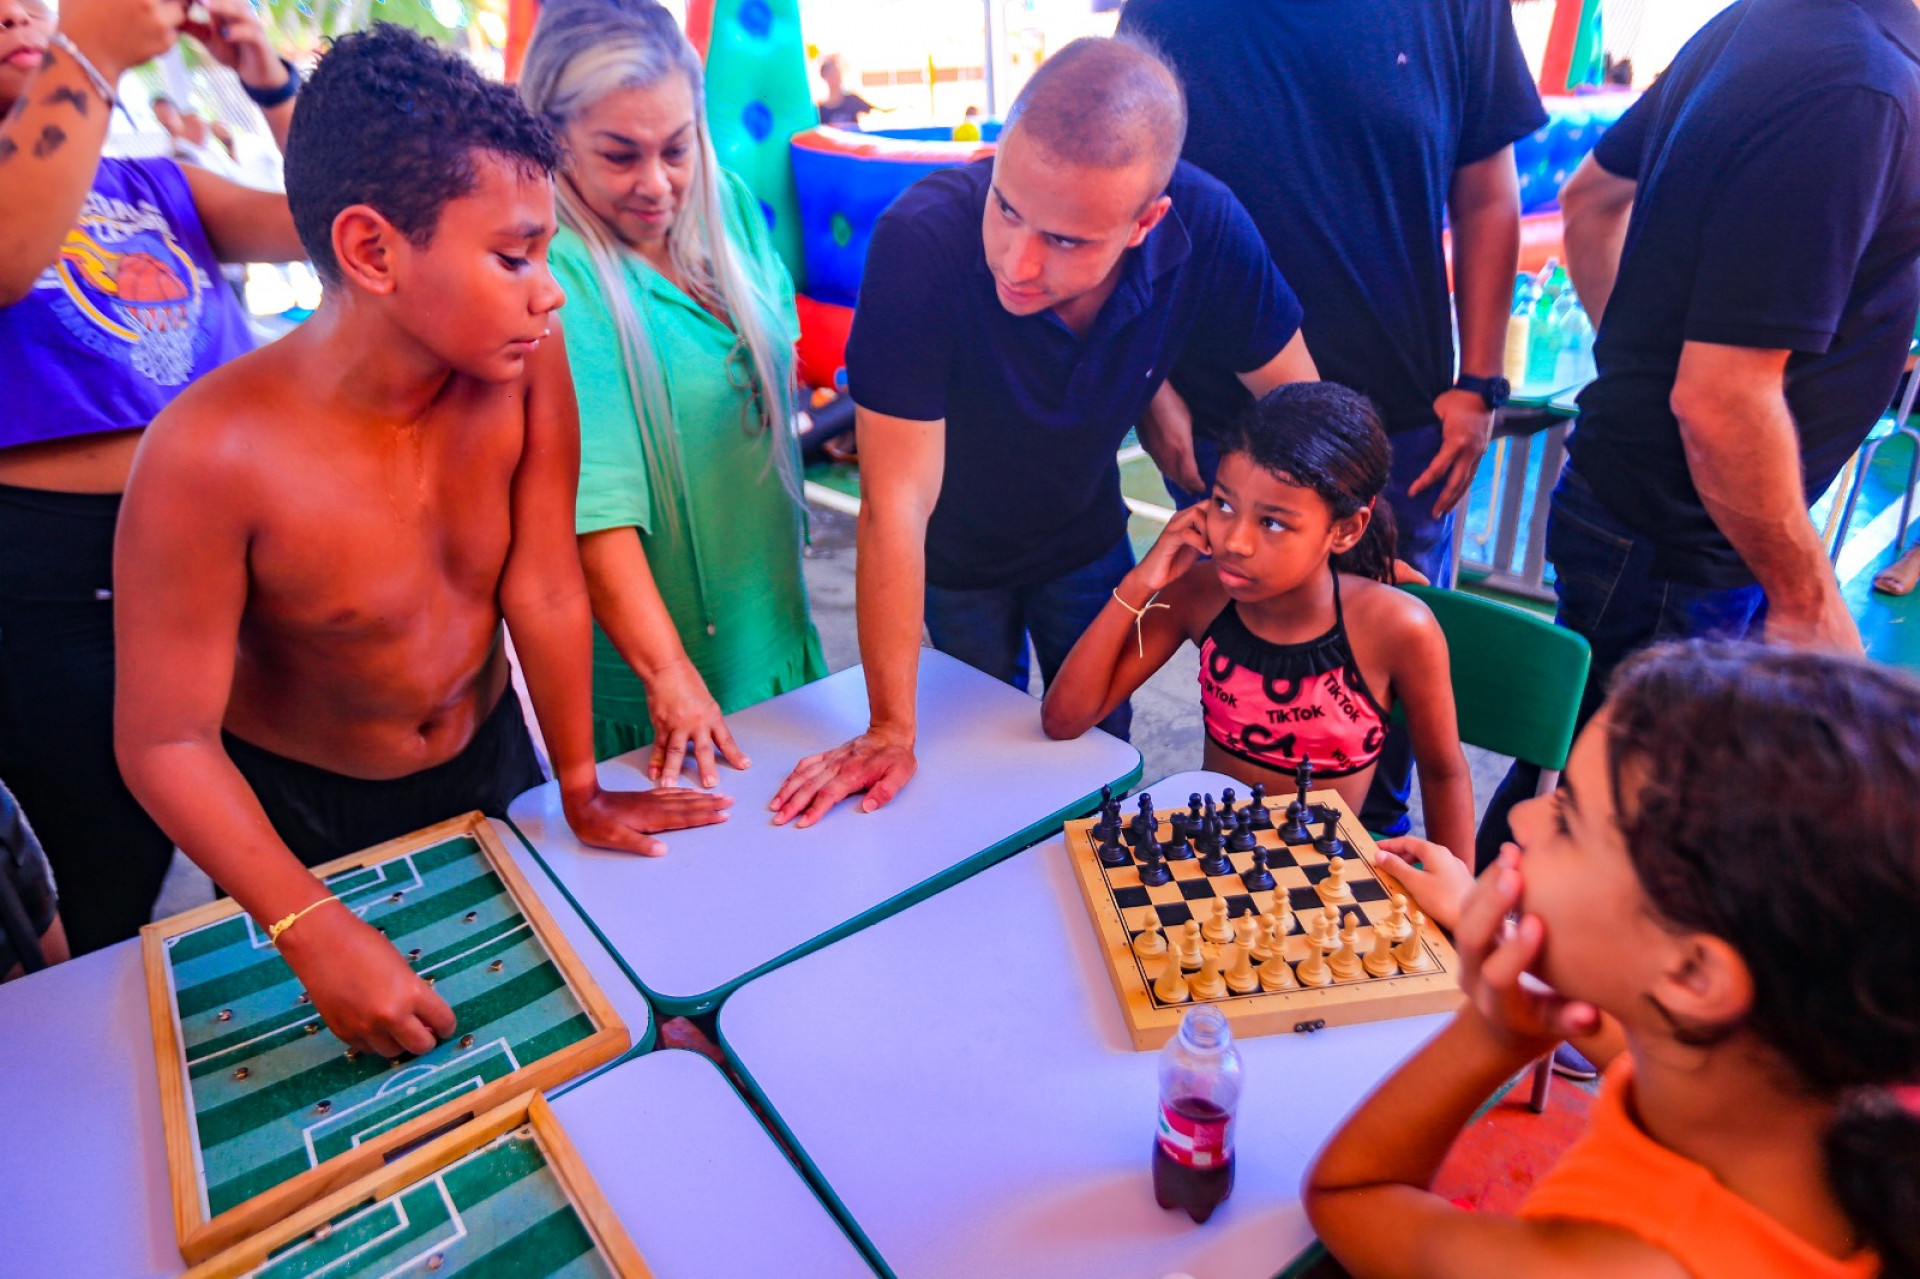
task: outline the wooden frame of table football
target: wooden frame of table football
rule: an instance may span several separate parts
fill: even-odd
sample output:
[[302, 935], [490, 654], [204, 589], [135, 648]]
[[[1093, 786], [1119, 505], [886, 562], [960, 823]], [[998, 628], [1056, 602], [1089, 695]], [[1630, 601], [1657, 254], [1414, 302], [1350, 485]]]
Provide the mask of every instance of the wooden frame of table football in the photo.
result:
[[314, 874], [323, 879], [464, 836], [474, 840], [597, 1030], [551, 1055], [449, 1101], [208, 1220], [204, 1213], [182, 1045], [169, 978], [166, 939], [243, 913], [237, 902], [223, 899], [142, 928], [142, 947], [156, 1055], [176, 1230], [183, 1260], [196, 1263], [270, 1227], [273, 1223], [379, 1168], [388, 1153], [493, 1108], [519, 1091], [551, 1087], [624, 1053], [632, 1043], [625, 1024], [593, 980], [483, 815], [475, 811], [313, 868]]
[[518, 1126], [530, 1125], [548, 1163], [599, 1250], [619, 1279], [651, 1279], [651, 1272], [542, 1095], [537, 1092], [522, 1093], [314, 1203], [273, 1226], [234, 1245], [189, 1271], [184, 1279], [236, 1279], [265, 1264], [273, 1253], [353, 1208], [394, 1196]]
[[[1454, 1010], [1463, 999], [1457, 982], [1458, 958], [1444, 935], [1430, 919], [1423, 924], [1422, 938], [1442, 963], [1436, 972], [1230, 997], [1215, 1002], [1238, 1035], [1247, 1036], [1312, 1029]], [[1113, 900], [1091, 831], [1095, 818], [1067, 823], [1065, 831], [1067, 853], [1098, 935], [1101, 951], [1120, 1002], [1134, 1050], [1156, 1049], [1171, 1039], [1192, 1001], [1173, 1007], [1159, 1007], [1151, 996], [1132, 950], [1130, 935]], [[1367, 869], [1390, 893], [1406, 891], [1378, 866], [1378, 849], [1337, 791], [1311, 791], [1308, 802], [1339, 811], [1341, 832]], [[1289, 801], [1268, 799], [1278, 827]], [[1156, 809], [1160, 821], [1182, 808]]]

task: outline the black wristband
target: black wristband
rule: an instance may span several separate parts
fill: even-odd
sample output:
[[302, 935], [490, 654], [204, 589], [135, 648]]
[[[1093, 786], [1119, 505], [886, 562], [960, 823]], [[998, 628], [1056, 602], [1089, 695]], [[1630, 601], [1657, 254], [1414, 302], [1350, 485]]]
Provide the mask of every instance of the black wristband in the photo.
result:
[[242, 81], [241, 86], [253, 103], [261, 109], [270, 109], [291, 100], [299, 91], [302, 82], [298, 71], [290, 61], [282, 58], [281, 62], [287, 72], [287, 79], [280, 87], [269, 89], [258, 89]]

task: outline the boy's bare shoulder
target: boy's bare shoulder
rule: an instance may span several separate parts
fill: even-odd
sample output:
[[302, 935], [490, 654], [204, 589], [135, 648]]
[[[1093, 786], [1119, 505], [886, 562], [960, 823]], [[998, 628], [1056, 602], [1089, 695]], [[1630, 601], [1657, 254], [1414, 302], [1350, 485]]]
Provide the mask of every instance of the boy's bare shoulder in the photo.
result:
[[159, 455], [179, 454], [178, 463], [215, 467], [224, 462], [239, 462], [257, 451], [260, 441], [287, 420], [293, 388], [301, 383], [284, 340], [251, 351], [215, 369], [188, 385], [154, 420], [145, 433], [141, 452]]

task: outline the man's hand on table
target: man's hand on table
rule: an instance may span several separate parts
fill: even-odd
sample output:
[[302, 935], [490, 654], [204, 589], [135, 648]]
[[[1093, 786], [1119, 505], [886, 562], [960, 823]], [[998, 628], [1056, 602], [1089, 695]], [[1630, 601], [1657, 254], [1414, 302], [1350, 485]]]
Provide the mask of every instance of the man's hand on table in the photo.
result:
[[812, 825], [839, 801], [862, 791], [867, 793], [861, 805], [862, 812], [873, 812], [888, 803], [917, 772], [913, 733], [876, 727], [845, 744], [799, 761], [770, 804], [775, 826], [794, 821], [801, 829]]
[[282, 933], [277, 946], [328, 1028], [351, 1048], [390, 1057], [427, 1052], [456, 1029], [456, 1016], [446, 1001], [412, 969], [390, 940], [342, 904], [328, 903], [306, 915]]
[[568, 824], [579, 840], [587, 845], [660, 857], [668, 850], [665, 842], [652, 837], [655, 832], [686, 829], [720, 823], [728, 819], [725, 811], [733, 802], [730, 797], [687, 788], [659, 787], [645, 791], [611, 791], [597, 787], [577, 799], [562, 790], [562, 804]]
[[1495, 416], [1478, 394], [1454, 388], [1437, 397], [1432, 406], [1442, 425], [1442, 443], [1431, 464], [1409, 485], [1408, 494], [1412, 497], [1437, 484], [1438, 489], [1433, 508], [1434, 518], [1445, 517], [1469, 490], [1480, 459], [1488, 449]]

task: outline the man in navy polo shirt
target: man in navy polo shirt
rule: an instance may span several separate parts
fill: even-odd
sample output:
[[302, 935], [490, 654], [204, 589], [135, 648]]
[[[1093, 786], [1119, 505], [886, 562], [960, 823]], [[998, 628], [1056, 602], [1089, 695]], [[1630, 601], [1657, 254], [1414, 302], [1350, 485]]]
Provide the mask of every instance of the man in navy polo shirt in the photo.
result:
[[[914, 773], [916, 662], [923, 621], [937, 648], [1024, 688], [1029, 637], [1047, 680], [1133, 563], [1114, 453], [1163, 384], [1174, 354], [1190, 344], [1212, 349], [1254, 394], [1317, 375], [1298, 330], [1301, 310], [1240, 204], [1217, 182], [1178, 160], [1187, 112], [1178, 81], [1153, 54], [1122, 40], [1080, 40], [1061, 49], [1036, 73], [1011, 110], [995, 159], [931, 175], [902, 195], [875, 226], [847, 355], [862, 461], [857, 604], [871, 715], [870, 731], [840, 748], [801, 761], [774, 800], [775, 821], [810, 825], [837, 801], [864, 789], [866, 812], [885, 804]], [[1126, 732], [1124, 706], [1104, 727]]]
[[[1862, 643], [1808, 509], [1867, 435], [1893, 395], [1920, 308], [1920, 11], [1913, 0], [1742, 0], [1711, 20], [1579, 168], [1562, 191], [1569, 273], [1597, 322], [1597, 380], [1580, 396], [1580, 419], [1550, 511], [1546, 552], [1557, 568], [1560, 622], [1587, 636], [1595, 651], [1582, 718], [1596, 710], [1614, 667], [1632, 651], [1659, 638], [1763, 633], [1767, 640], [1858, 653]], [[1504, 782], [1479, 836], [1481, 857], [1496, 855], [1511, 804], [1535, 792], [1537, 772], [1518, 768]]]
[[[1452, 511], [1469, 486], [1508, 388], [1500, 373], [1519, 247], [1521, 206], [1512, 145], [1547, 121], [1514, 30], [1510, 0], [1377, 0], [1364, 6], [1320, 0], [1129, 0], [1119, 25], [1152, 41], [1186, 83], [1192, 117], [1183, 156], [1226, 184], [1244, 204], [1305, 308], [1304, 332], [1324, 377], [1364, 392], [1376, 403], [1393, 443], [1393, 466], [1386, 495], [1393, 511], [1400, 557], [1436, 583], [1451, 580]], [[1190, 409], [1196, 457], [1187, 480], [1169, 463], [1170, 491], [1182, 507], [1199, 501], [1211, 486], [1219, 436], [1248, 405], [1246, 392], [1211, 350], [1195, 346], [1180, 358], [1170, 380]], [[1370, 830], [1404, 833], [1412, 762], [1410, 737], [1399, 725], [1388, 738], [1362, 818]], [[1455, 295], [1451, 305], [1441, 229], [1451, 221]], [[1457, 378], [1452, 320], [1457, 311], [1460, 343]]]

